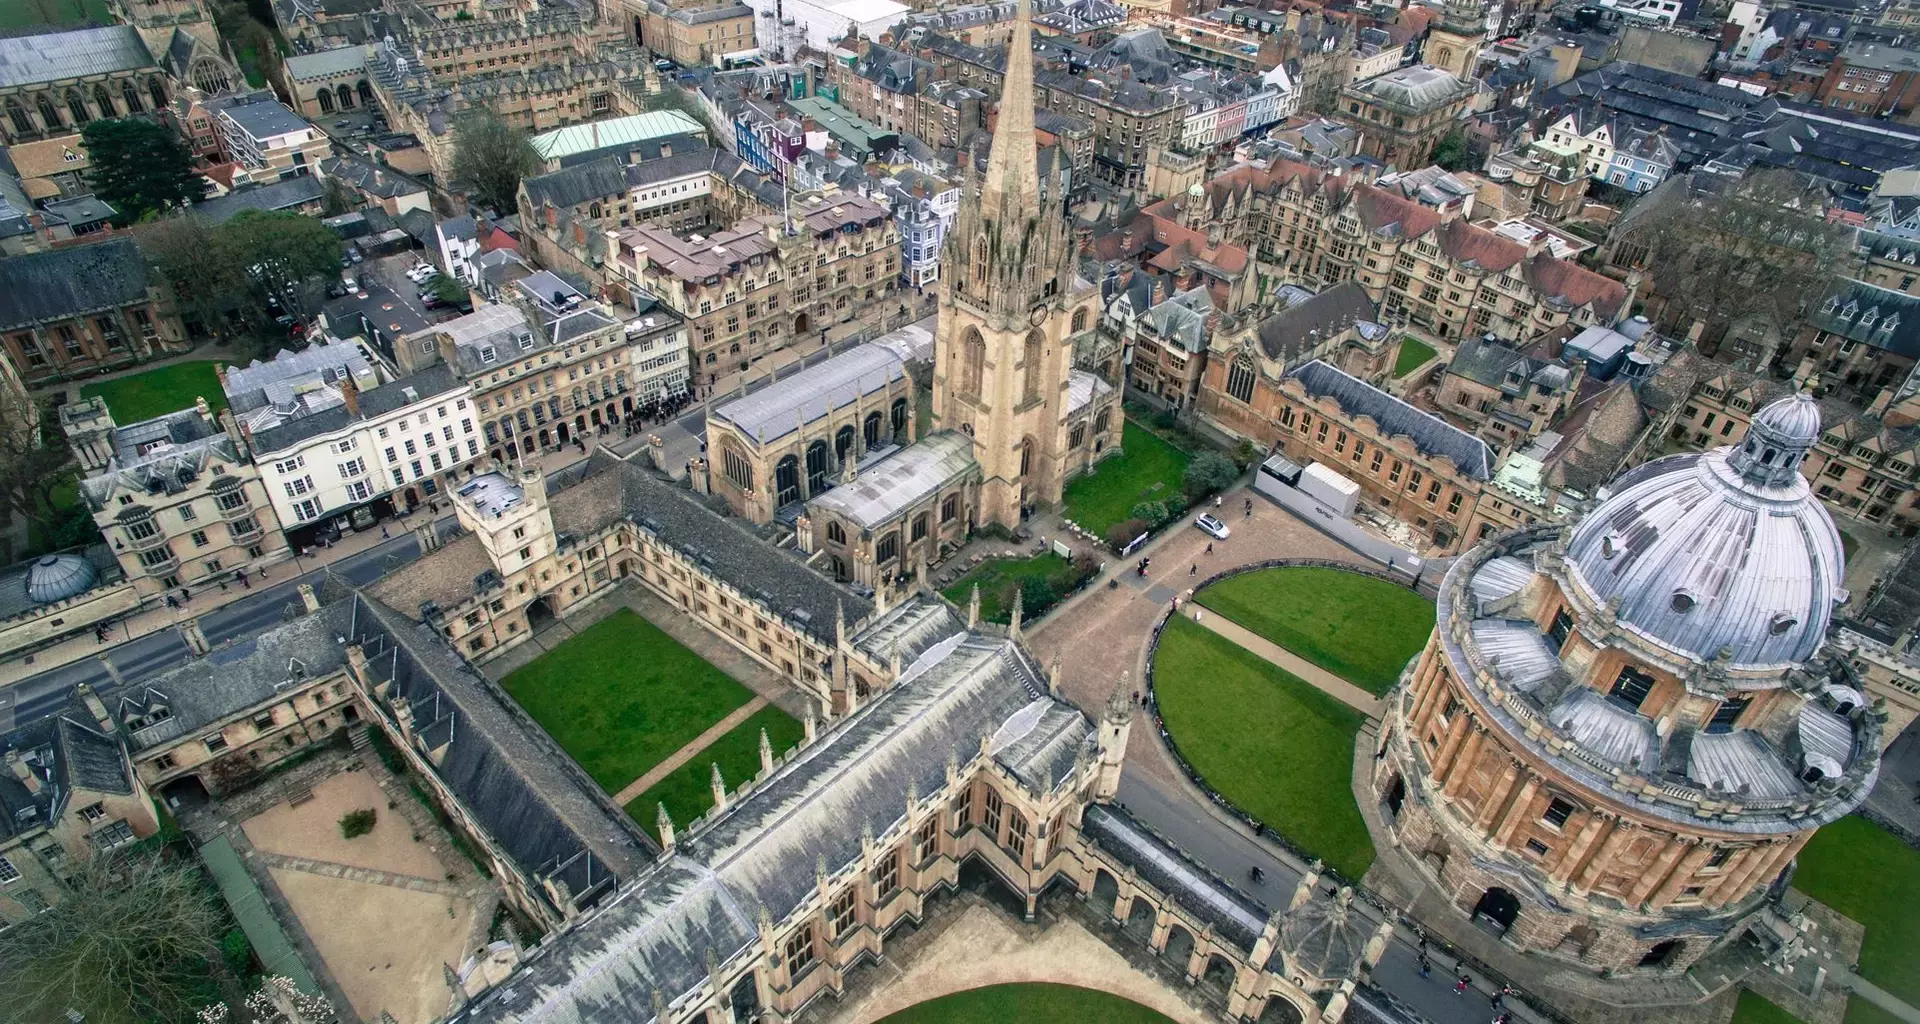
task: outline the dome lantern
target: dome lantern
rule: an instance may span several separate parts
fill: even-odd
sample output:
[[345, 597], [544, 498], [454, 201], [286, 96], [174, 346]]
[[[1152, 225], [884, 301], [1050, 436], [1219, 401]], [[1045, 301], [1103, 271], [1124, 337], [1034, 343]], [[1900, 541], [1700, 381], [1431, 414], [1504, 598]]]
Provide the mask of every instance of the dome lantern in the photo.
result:
[[1728, 463], [1745, 482], [1768, 488], [1791, 486], [1798, 475], [1800, 465], [1820, 436], [1820, 416], [1817, 404], [1806, 393], [1797, 393], [1767, 404], [1754, 419], [1742, 443], [1729, 454]]

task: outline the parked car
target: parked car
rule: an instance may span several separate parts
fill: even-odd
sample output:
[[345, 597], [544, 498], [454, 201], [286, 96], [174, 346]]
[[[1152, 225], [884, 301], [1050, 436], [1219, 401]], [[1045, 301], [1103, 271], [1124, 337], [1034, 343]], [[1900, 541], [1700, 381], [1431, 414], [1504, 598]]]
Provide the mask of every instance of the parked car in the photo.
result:
[[438, 274], [437, 269], [427, 264], [421, 263], [411, 268], [405, 273], [408, 279], [417, 284], [422, 284]]
[[345, 251], [347, 256], [353, 264], [357, 264], [362, 262], [364, 257], [360, 250], [354, 246], [348, 246]]
[[1210, 514], [1200, 514], [1195, 521], [1195, 526], [1204, 532], [1218, 540], [1226, 540], [1230, 534], [1230, 529], [1224, 522]]
[[357, 281], [352, 275], [344, 275], [342, 279], [342, 284], [347, 291], [351, 293], [358, 293], [360, 289]]

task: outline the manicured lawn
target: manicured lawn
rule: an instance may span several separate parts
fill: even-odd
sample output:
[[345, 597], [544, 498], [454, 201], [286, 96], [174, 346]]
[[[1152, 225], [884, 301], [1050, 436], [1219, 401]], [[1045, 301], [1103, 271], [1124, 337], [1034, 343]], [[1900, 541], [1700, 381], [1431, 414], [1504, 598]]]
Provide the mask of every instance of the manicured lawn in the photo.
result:
[[1796, 1024], [1797, 1019], [1776, 1005], [1751, 991], [1744, 989], [1740, 991], [1736, 1010], [1732, 1018], [1731, 1024]]
[[[977, 583], [981, 591], [981, 615], [984, 620], [1005, 624], [1010, 620], [1012, 597], [1027, 579], [1038, 577], [1052, 580], [1056, 594], [1063, 594], [1075, 584], [1072, 562], [1049, 551], [1033, 558], [991, 560], [983, 562], [942, 591], [947, 598], [964, 609], [969, 605], [972, 587]], [[1023, 617], [1029, 619], [1039, 612], [1029, 607], [1023, 607]]]
[[1155, 693], [1164, 723], [1187, 761], [1223, 796], [1352, 879], [1362, 877], [1375, 853], [1351, 792], [1354, 742], [1365, 716], [1186, 617], [1175, 617], [1162, 633], [1154, 664]]
[[1405, 376], [1435, 357], [1437, 351], [1429, 345], [1410, 336], [1405, 336], [1402, 340], [1393, 376], [1397, 379]]
[[711, 765], [717, 762], [729, 792], [760, 772], [758, 739], [762, 728], [766, 730], [776, 759], [801, 741], [805, 732], [801, 724], [777, 706], [768, 705], [721, 737], [627, 805], [626, 812], [658, 839], [656, 805], [664, 802], [677, 827], [684, 828], [688, 822], [711, 809]]
[[1843, 560], [1850, 565], [1853, 561], [1855, 552], [1857, 548], [1857, 541], [1853, 536], [1842, 529], [1839, 533], [1843, 546]]
[[1309, 661], [1379, 696], [1393, 687], [1408, 660], [1427, 642], [1435, 621], [1434, 603], [1409, 590], [1374, 578], [1333, 569], [1304, 567], [1268, 569], [1247, 573], [1207, 587], [1196, 595], [1201, 604]]
[[[1920, 852], [1864, 818], [1850, 816], [1819, 830], [1800, 853], [1793, 884], [1800, 890], [1866, 927], [1859, 969], [1863, 977], [1909, 1003], [1920, 1004], [1920, 894]], [[1856, 996], [1850, 999], [1847, 1020], [1852, 1024], [1894, 1020], [1892, 1016]]]
[[883, 1018], [878, 1024], [1023, 1024], [1044, 1021], [1060, 1024], [1170, 1024], [1170, 1018], [1148, 1008], [1109, 993], [1055, 984], [1026, 983], [993, 986], [960, 992], [921, 1003]]
[[505, 678], [503, 686], [609, 794], [618, 791], [753, 697], [749, 690], [631, 610], [623, 608]]
[[163, 366], [144, 372], [115, 379], [90, 383], [82, 387], [82, 397], [103, 396], [116, 423], [123, 426], [184, 409], [193, 408], [197, 397], [204, 397], [215, 414], [226, 407], [227, 402], [211, 361], [190, 361]]
[[1096, 464], [1092, 472], [1069, 483], [1064, 493], [1065, 517], [1101, 537], [1109, 528], [1130, 518], [1131, 508], [1140, 502], [1162, 500], [1180, 496], [1190, 455], [1128, 419], [1123, 428], [1123, 453]]
[[10, 30], [43, 25], [65, 25], [89, 20], [102, 25], [113, 24], [113, 19], [104, 0], [0, 0], [0, 30]]

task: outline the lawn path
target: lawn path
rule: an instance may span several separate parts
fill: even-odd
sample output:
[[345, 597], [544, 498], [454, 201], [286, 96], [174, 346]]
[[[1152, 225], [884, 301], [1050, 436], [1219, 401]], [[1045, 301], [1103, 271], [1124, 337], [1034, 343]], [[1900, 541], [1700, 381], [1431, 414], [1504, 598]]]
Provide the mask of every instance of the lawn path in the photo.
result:
[[765, 696], [756, 695], [753, 699], [712, 726], [614, 795], [614, 802], [624, 807], [649, 789], [769, 703]]
[[1203, 608], [1198, 624], [1218, 634], [1375, 720], [1382, 718], [1383, 701], [1363, 689], [1234, 623], [1218, 613], [1207, 614]]

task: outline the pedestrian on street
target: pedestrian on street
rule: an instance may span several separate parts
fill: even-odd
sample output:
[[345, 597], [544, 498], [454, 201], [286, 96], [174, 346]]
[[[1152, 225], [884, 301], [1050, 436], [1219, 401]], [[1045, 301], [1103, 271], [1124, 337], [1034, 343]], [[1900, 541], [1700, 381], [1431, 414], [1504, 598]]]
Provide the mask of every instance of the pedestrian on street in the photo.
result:
[[250, 589], [250, 578], [243, 569], [238, 577], [243, 589]]
[[181, 596], [180, 600], [183, 605], [189, 602], [190, 598], [189, 590], [183, 587], [180, 592]]
[[220, 592], [228, 592], [228, 585], [223, 579], [219, 584]]
[[1418, 967], [1420, 975], [1423, 979], [1430, 978], [1431, 964], [1429, 959], [1423, 950], [1418, 956]]
[[166, 595], [164, 598], [165, 605], [170, 608], [175, 608], [178, 606], [178, 602], [170, 595]]
[[264, 581], [267, 577], [267, 572], [266, 568], [262, 567], [259, 571], [259, 577]]
[[1213, 544], [1211, 541], [1207, 543], [1205, 553], [1209, 555], [1213, 554]]
[[1223, 496], [1216, 494], [1214, 498], [1214, 507], [1217, 509], [1222, 507], [1223, 503]]
[[384, 540], [390, 537], [388, 527], [385, 523], [381, 523], [381, 535]]
[[1464, 995], [1470, 984], [1470, 977], [1462, 972], [1457, 981], [1454, 990], [1456, 995]]
[[1490, 997], [1490, 1005], [1493, 1010], [1500, 1011], [1505, 994], [1504, 990], [1496, 990]]
[[1190, 565], [1190, 578], [1196, 576], [1197, 576], [1197, 563]]

